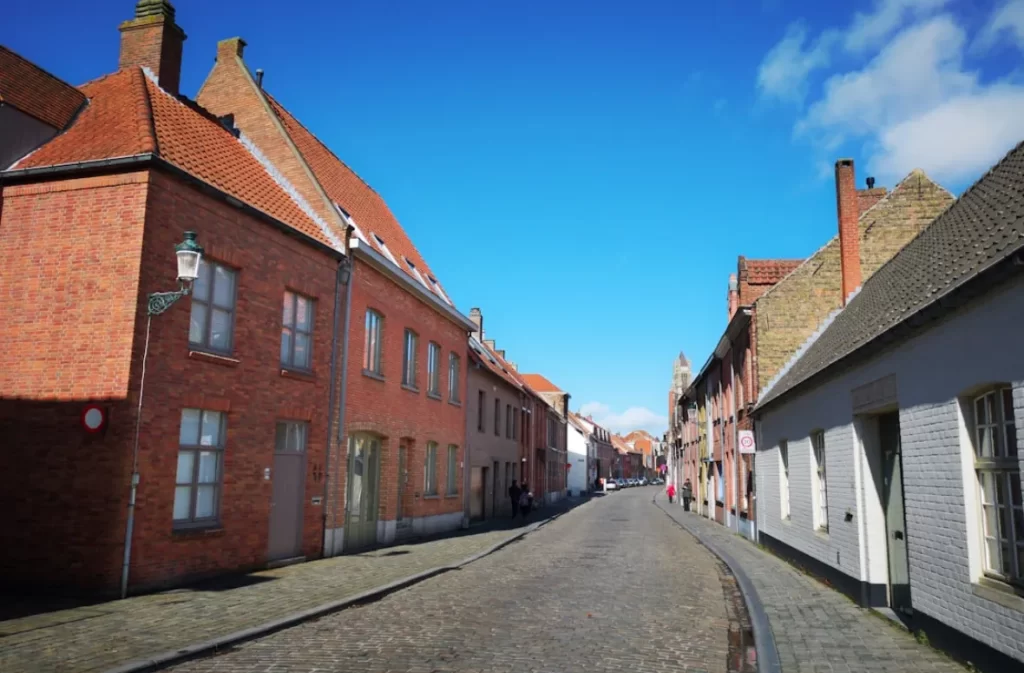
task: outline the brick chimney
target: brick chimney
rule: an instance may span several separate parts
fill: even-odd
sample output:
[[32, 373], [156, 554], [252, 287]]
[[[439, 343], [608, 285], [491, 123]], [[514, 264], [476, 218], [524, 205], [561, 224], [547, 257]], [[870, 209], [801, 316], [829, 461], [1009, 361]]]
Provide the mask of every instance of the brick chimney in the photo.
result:
[[119, 25], [121, 40], [119, 68], [146, 67], [153, 72], [162, 88], [176, 96], [179, 92], [183, 45], [186, 35], [174, 20], [175, 10], [167, 0], [139, 0], [136, 5], [134, 18]]
[[844, 307], [850, 295], [861, 283], [861, 273], [859, 243], [859, 226], [858, 222], [860, 213], [858, 191], [856, 187], [854, 163], [852, 159], [839, 159], [835, 165], [835, 175], [838, 223], [841, 253], [842, 301]]
[[482, 342], [484, 334], [483, 329], [483, 319], [481, 310], [475, 307], [470, 309], [469, 317], [470, 321], [476, 326], [472, 333], [473, 337]]
[[736, 274], [730, 274], [729, 278], [728, 293], [728, 319], [731, 320], [735, 313], [738, 307], [738, 283]]

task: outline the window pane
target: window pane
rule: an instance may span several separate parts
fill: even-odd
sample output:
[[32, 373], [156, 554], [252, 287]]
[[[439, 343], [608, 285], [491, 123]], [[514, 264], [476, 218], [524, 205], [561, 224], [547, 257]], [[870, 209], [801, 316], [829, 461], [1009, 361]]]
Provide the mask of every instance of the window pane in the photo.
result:
[[189, 342], [195, 344], [204, 344], [206, 338], [207, 328], [208, 306], [193, 300], [191, 307], [189, 335]]
[[197, 519], [214, 517], [215, 495], [216, 487], [211, 485], [197, 487], [196, 512], [194, 517]]
[[212, 314], [212, 321], [210, 341], [209, 346], [222, 350], [227, 350], [230, 348], [231, 334], [231, 313], [218, 309], [213, 309]]
[[175, 488], [175, 494], [173, 508], [173, 518], [175, 521], [188, 520], [190, 516], [191, 496], [191, 487], [187, 486], [180, 486]]
[[311, 330], [312, 311], [311, 310], [311, 301], [303, 297], [297, 297], [296, 310], [296, 314], [297, 328], [307, 332]]
[[212, 484], [217, 482], [217, 452], [207, 451], [203, 451], [199, 453], [199, 464], [198, 483], [203, 484]]
[[301, 452], [305, 451], [306, 441], [307, 425], [303, 423], [295, 423], [293, 427], [290, 444], [292, 449], [296, 452]]
[[286, 326], [294, 326], [294, 307], [295, 295], [289, 292], [285, 292], [284, 297], [282, 324]]
[[1004, 478], [1004, 474], [996, 474], [994, 479], [996, 487], [995, 492], [995, 504], [1001, 508], [1005, 507], [1009, 505], [1006, 479]]
[[183, 409], [182, 414], [179, 436], [179, 443], [182, 445], [198, 445], [201, 413], [198, 409]]
[[992, 433], [992, 426], [985, 425], [978, 428], [979, 441], [980, 451], [979, 456], [987, 458], [993, 456]]
[[975, 420], [976, 424], [981, 425], [989, 423], [986, 411], [987, 409], [984, 396], [975, 399]]
[[199, 444], [203, 446], [215, 446], [219, 445], [220, 439], [220, 429], [221, 413], [213, 411], [202, 411], [202, 430]]
[[234, 272], [218, 264], [215, 268], [213, 289], [214, 289], [213, 303], [217, 306], [230, 309], [234, 304], [234, 280], [235, 276]]
[[309, 346], [310, 338], [308, 334], [298, 333], [295, 336], [294, 358], [293, 362], [294, 366], [302, 368], [309, 368], [310, 364], [310, 351]]
[[210, 265], [206, 260], [201, 258], [198, 272], [198, 276], [194, 282], [192, 290], [193, 296], [203, 301], [209, 301], [210, 279]]
[[178, 458], [176, 480], [176, 484], [191, 484], [192, 481], [195, 453], [190, 451], [183, 451], [178, 453]]
[[287, 451], [287, 447], [288, 423], [276, 423], [275, 440], [275, 452], [282, 452]]
[[281, 349], [280, 354], [280, 360], [283, 365], [288, 365], [292, 364], [291, 352], [292, 346], [292, 337], [291, 330], [286, 327], [282, 329]]
[[999, 536], [998, 525], [998, 517], [994, 506], [988, 505], [983, 507], [984, 532], [987, 537], [998, 538]]
[[1003, 416], [1003, 421], [1012, 423], [1014, 420], [1014, 415], [1012, 395], [1012, 389], [1008, 388], [1002, 390]]
[[1001, 572], [1000, 552], [1000, 548], [997, 540], [993, 539], [986, 539], [986, 569], [995, 572]]

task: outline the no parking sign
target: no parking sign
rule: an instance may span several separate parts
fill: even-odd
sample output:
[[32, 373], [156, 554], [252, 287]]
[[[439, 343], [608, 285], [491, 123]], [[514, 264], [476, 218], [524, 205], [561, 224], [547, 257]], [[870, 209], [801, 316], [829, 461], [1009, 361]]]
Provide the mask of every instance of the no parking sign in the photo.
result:
[[740, 452], [742, 454], [752, 454], [756, 452], [756, 448], [753, 431], [749, 430], [739, 430], [738, 437]]

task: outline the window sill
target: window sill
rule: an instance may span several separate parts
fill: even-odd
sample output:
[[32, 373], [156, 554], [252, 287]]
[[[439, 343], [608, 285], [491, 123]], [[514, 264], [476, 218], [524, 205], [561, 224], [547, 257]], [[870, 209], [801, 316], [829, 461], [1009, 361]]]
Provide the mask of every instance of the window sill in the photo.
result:
[[1022, 591], [1002, 582], [986, 577], [979, 579], [976, 583], [972, 583], [972, 591], [975, 596], [994, 602], [1006, 608], [1024, 612], [1024, 599], [1021, 595]]
[[415, 394], [419, 394], [419, 390], [417, 387], [413, 386], [403, 383], [400, 387], [405, 390]]
[[235, 358], [216, 354], [204, 351], [190, 350], [188, 357], [191, 359], [203, 361], [228, 367], [236, 367], [240, 364], [240, 360]]
[[436, 494], [431, 494], [429, 495], [424, 495], [421, 497], [425, 500], [440, 500], [440, 495]]
[[362, 371], [363, 376], [376, 380], [383, 382], [385, 381], [385, 377], [383, 375], [364, 368]]
[[826, 527], [817, 527], [814, 532], [817, 537], [824, 539], [829, 539], [829, 529]]
[[172, 539], [177, 540], [187, 540], [210, 537], [217, 537], [225, 535], [225, 529], [218, 523], [216, 524], [210, 524], [206, 526], [178, 527], [172, 529]]
[[460, 494], [456, 493], [454, 494], [447, 494], [445, 495], [445, 499], [456, 499], [460, 497]]
[[436, 393], [427, 392], [427, 397], [434, 400], [439, 401], [443, 400], [442, 399], [440, 395]]
[[461, 402], [457, 400], [449, 400], [448, 403], [453, 406], [461, 408], [462, 406]]
[[283, 368], [280, 371], [280, 376], [285, 378], [312, 383], [316, 381], [315, 373], [306, 371]]

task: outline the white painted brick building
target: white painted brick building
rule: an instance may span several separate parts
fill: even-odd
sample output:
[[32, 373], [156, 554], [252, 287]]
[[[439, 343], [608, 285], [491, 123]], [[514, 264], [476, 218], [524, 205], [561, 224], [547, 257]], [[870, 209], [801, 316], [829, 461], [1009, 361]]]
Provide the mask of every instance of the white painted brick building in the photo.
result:
[[[1024, 467], [1024, 214], [1024, 148], [1022, 144], [865, 285], [838, 316], [764, 392], [758, 404], [756, 465], [757, 519], [762, 543], [831, 581], [863, 604], [891, 607], [925, 630], [948, 628], [1024, 664], [1024, 513], [1020, 483]], [[982, 480], [1003, 484], [1001, 491], [983, 489]], [[1004, 509], [985, 509], [983, 501], [1006, 504]], [[819, 453], [815, 456], [814, 437], [819, 433]]]

